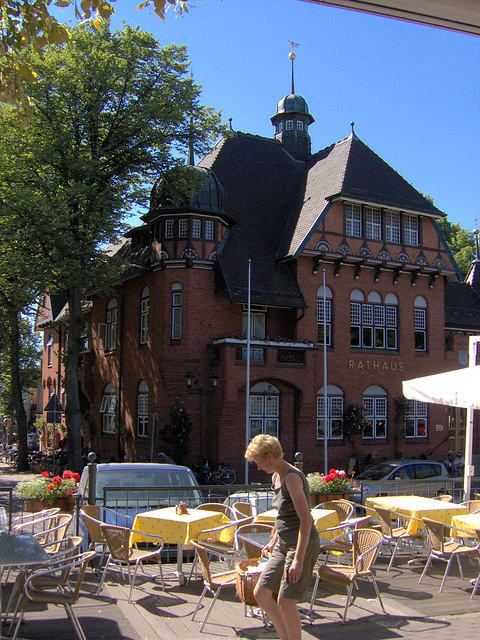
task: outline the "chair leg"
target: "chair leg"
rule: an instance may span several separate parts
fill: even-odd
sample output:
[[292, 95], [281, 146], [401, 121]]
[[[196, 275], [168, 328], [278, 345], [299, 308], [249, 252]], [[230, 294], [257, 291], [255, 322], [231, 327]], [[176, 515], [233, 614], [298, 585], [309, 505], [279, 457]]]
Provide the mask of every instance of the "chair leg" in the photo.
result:
[[96, 596], [98, 596], [101, 590], [110, 564], [111, 558], [111, 556], [109, 556], [106, 563], [97, 589]]
[[65, 603], [64, 606], [68, 616], [70, 619], [75, 629], [77, 636], [80, 640], [87, 640], [82, 628], [73, 610], [73, 607], [69, 604]]
[[[439, 591], [440, 592], [442, 592], [445, 582], [448, 573], [454, 556], [452, 554], [449, 559], [448, 561]], [[463, 577], [463, 573], [461, 567], [460, 568], [460, 572], [462, 579]], [[457, 559], [458, 561], [458, 556]]]
[[206, 587], [205, 585], [204, 588], [198, 602], [196, 607], [192, 615], [191, 620], [193, 621], [195, 618], [198, 611], [199, 610], [204, 597], [208, 589], [207, 585]]
[[383, 613], [387, 614], [386, 613], [380, 593], [375, 577], [373, 575], [371, 576], [373, 585], [376, 592], [377, 597], [380, 603]]
[[431, 553], [428, 558], [425, 566], [421, 576], [419, 580], [419, 584], [421, 583], [431, 563], [432, 557]]
[[471, 599], [473, 599], [477, 590], [478, 585], [480, 581], [480, 572], [475, 582], [473, 588], [470, 598]]
[[130, 586], [128, 599], [128, 603], [131, 603], [132, 599], [132, 595], [133, 589], [135, 582], [137, 573], [139, 566], [142, 566], [142, 563], [138, 560], [137, 560], [134, 567], [133, 574], [131, 574], [131, 570], [130, 565], [128, 565], [128, 569], [130, 582]]
[[387, 572], [391, 570], [390, 569], [393, 563], [398, 547], [398, 546], [400, 542], [400, 538], [394, 545], [391, 557], [387, 570]]
[[347, 590], [347, 595], [345, 607], [343, 614], [342, 622], [342, 626], [346, 621], [348, 606], [349, 607], [352, 601], [352, 597], [354, 582], [352, 582], [349, 586]]
[[203, 630], [209, 616], [219, 595], [222, 588], [223, 587], [218, 587], [214, 594], [210, 605], [204, 619], [203, 620], [200, 627], [199, 632], [201, 633]]
[[312, 593], [309, 611], [308, 615], [310, 616], [312, 613], [313, 606], [316, 596], [320, 579], [318, 573], [317, 574], [314, 586]]

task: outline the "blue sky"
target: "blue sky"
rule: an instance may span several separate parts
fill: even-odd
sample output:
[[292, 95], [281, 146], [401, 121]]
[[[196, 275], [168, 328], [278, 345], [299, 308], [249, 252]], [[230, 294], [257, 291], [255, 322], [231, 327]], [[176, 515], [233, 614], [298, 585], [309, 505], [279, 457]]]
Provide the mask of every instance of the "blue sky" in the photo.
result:
[[233, 129], [270, 137], [274, 134], [270, 118], [275, 113], [277, 101], [290, 92], [289, 39], [301, 44], [295, 50], [295, 90], [306, 99], [315, 121], [310, 127], [313, 153], [349, 135], [351, 121], [355, 121], [355, 132], [363, 141], [419, 190], [432, 196], [437, 207], [446, 213], [450, 221], [470, 230], [474, 228], [474, 219], [480, 216], [480, 129], [479, 125], [480, 83], [478, 73], [480, 66], [480, 38], [297, 0], [203, 0], [181, 18], [175, 18], [172, 11], [164, 23], [147, 9], [135, 12], [136, 0], [118, 0], [113, 26], [119, 28], [122, 21], [151, 31], [162, 44], [186, 44], [191, 62], [195, 81], [202, 86], [202, 102], [221, 111], [225, 123], [231, 117]]

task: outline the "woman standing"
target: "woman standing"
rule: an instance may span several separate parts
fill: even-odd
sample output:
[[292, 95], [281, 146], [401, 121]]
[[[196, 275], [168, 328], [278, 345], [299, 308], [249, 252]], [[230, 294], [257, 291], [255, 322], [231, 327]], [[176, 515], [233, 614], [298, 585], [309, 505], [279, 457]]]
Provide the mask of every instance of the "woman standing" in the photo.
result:
[[[264, 434], [255, 437], [248, 446], [245, 456], [250, 462], [254, 462], [259, 470], [272, 474], [272, 485], [275, 494], [271, 505], [279, 511], [275, 523], [275, 533], [270, 542], [262, 550], [262, 556], [268, 557], [254, 592], [256, 600], [274, 625], [281, 640], [301, 640], [301, 622], [296, 603], [301, 602], [310, 583], [313, 571], [319, 552], [319, 537], [310, 512], [310, 498], [308, 485], [304, 474], [283, 459], [283, 453], [281, 445], [277, 438]], [[274, 594], [278, 594], [277, 600], [273, 599]]]

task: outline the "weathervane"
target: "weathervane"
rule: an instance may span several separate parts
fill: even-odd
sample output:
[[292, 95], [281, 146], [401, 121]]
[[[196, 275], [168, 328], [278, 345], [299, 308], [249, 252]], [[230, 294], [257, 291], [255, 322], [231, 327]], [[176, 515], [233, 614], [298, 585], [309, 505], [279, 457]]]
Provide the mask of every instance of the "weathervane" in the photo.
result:
[[298, 47], [299, 43], [295, 42], [292, 38], [292, 40], [289, 40], [289, 41], [291, 45], [291, 51], [289, 54], [289, 58], [291, 59], [292, 65], [291, 87], [291, 92], [292, 96], [295, 92], [294, 87], [294, 61], [296, 57], [296, 55], [294, 52], [294, 48]]

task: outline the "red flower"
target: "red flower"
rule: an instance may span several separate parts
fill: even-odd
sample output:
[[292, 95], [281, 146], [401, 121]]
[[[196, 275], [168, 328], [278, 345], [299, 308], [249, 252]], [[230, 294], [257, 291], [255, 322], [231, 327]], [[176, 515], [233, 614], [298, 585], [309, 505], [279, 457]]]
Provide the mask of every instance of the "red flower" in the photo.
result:
[[72, 474], [72, 478], [75, 482], [76, 483], [80, 482], [80, 474], [73, 472]]
[[52, 484], [51, 484], [47, 486], [47, 491], [53, 491], [55, 488], [56, 487]]
[[72, 476], [72, 472], [68, 470], [64, 470], [62, 476], [65, 479], [70, 479]]
[[49, 478], [50, 477], [50, 473], [47, 471], [45, 471], [41, 473], [41, 477], [45, 478]]
[[59, 476], [55, 476], [52, 480], [52, 484], [58, 486], [60, 486], [62, 483], [62, 478]]

